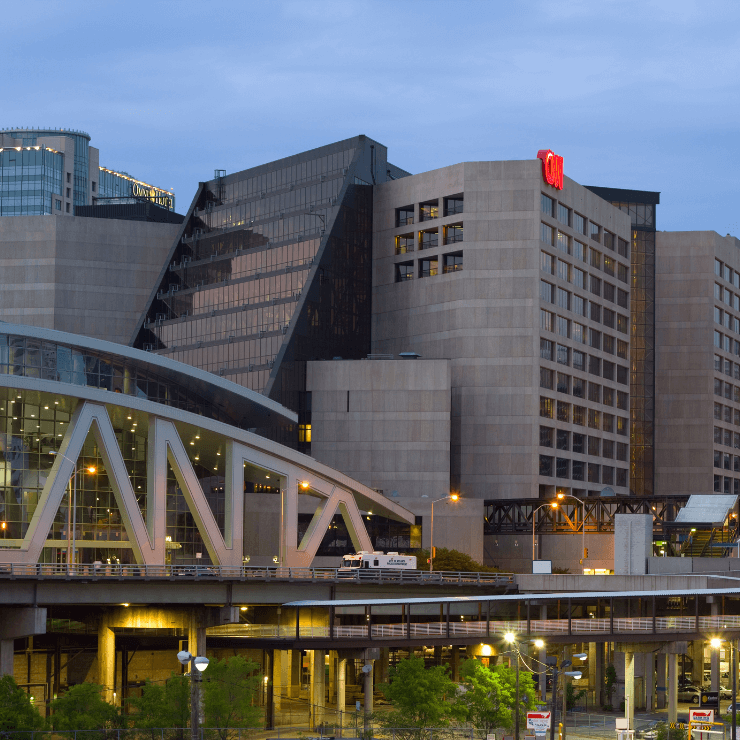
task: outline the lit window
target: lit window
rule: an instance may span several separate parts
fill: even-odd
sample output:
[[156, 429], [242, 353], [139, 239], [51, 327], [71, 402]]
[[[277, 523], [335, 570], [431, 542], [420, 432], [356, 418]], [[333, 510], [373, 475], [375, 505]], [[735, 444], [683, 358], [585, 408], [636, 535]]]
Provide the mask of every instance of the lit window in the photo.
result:
[[311, 443], [311, 424], [300, 424], [298, 427], [298, 439], [299, 443]]

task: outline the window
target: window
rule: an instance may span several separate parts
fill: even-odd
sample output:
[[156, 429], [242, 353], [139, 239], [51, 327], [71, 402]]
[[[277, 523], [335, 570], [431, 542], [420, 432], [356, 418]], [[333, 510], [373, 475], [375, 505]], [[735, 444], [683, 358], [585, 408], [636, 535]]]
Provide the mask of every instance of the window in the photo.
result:
[[589, 225], [589, 234], [591, 239], [597, 242], [601, 241], [600, 240], [600, 227], [592, 222]]
[[611, 335], [603, 334], [603, 350], [605, 353], [614, 354], [615, 352], [615, 339]]
[[413, 270], [413, 262], [407, 262], [403, 263], [396, 264], [396, 271], [395, 282], [401, 282], [413, 279], [414, 275]]
[[723, 344], [722, 339], [722, 334], [719, 332], [715, 330], [713, 333], [713, 340], [714, 346], [721, 349]]
[[724, 407], [724, 419], [727, 423], [731, 423], [732, 419], [732, 410], [729, 406], [725, 406], [727, 407]]
[[439, 217], [438, 199], [425, 202], [420, 204], [419, 208], [420, 216], [420, 222], [423, 222], [435, 219]]
[[722, 428], [715, 426], [713, 429], [713, 440], [716, 445], [722, 444]]
[[628, 359], [628, 343], [622, 340], [617, 339], [617, 356], [622, 359]]
[[586, 422], [586, 408], [574, 405], [573, 408], [573, 424], [581, 426], [585, 426]]
[[576, 240], [573, 245], [573, 256], [577, 259], [581, 261], [587, 261], [587, 247], [582, 243]]
[[556, 333], [560, 336], [568, 338], [570, 335], [570, 321], [560, 316], [557, 316], [556, 325]]
[[628, 419], [621, 417], [617, 417], [617, 434], [623, 436], [627, 436], [628, 432]]
[[713, 464], [715, 468], [720, 468], [721, 470], [722, 464], [722, 452], [715, 450], [713, 454]]
[[96, 192], [96, 183], [95, 181], [91, 181], [91, 192]]
[[573, 350], [573, 368], [577, 370], [585, 371], [585, 354], [577, 350]]
[[582, 378], [573, 377], [572, 382], [572, 394], [579, 398], [585, 398], [585, 382]]
[[414, 207], [412, 205], [399, 208], [396, 209], [396, 227], [414, 224]]
[[68, 188], [66, 190], [66, 197], [69, 198], [71, 197], [71, 190], [72, 189]]
[[721, 372], [722, 368], [722, 359], [720, 355], [714, 355], [714, 370], [717, 372]]
[[586, 435], [577, 433], [573, 433], [573, 452], [576, 453], [583, 454], [585, 451], [585, 445]]
[[600, 456], [600, 448], [601, 440], [596, 437], [588, 436], [588, 454], [591, 456]]
[[590, 341], [590, 347], [596, 349], [601, 349], [601, 332], [593, 329], [591, 329], [589, 333]]
[[722, 443], [725, 445], [723, 446], [732, 447], [732, 443], [733, 439], [732, 431], [728, 430], [724, 430], [724, 438]]
[[613, 252], [615, 248], [614, 243], [614, 234], [604, 230], [603, 237], [603, 244]]
[[629, 283], [629, 270], [627, 266], [620, 263], [618, 266], [618, 280], [619, 280], [625, 283]]
[[551, 448], [553, 447], [553, 429], [548, 427], [544, 427], [540, 426], [540, 446]]
[[610, 466], [602, 466], [602, 484], [607, 485], [614, 485], [614, 467]]
[[588, 372], [593, 375], [600, 376], [601, 374], [601, 360], [597, 357], [593, 356], [589, 356], [589, 365]]
[[588, 409], [588, 427], [594, 429], [600, 429], [600, 411], [593, 409]]
[[464, 200], [463, 195], [457, 195], [455, 196], [444, 198], [444, 215], [447, 216], [462, 214], [464, 211]]
[[571, 282], [570, 264], [562, 260], [558, 259], [557, 262], [557, 274], [558, 278], [562, 280], [567, 282]]
[[570, 448], [570, 432], [563, 430], [558, 429], [557, 432], [557, 440], [556, 444], [558, 450], [568, 451]]
[[603, 287], [603, 293], [604, 299], [612, 303], [616, 302], [615, 301], [615, 286], [607, 282], [604, 282]]
[[419, 249], [421, 250], [436, 247], [438, 246], [438, 229], [427, 229], [419, 232]]
[[574, 341], [585, 344], [587, 335], [587, 329], [585, 325], [580, 324], [576, 322], [573, 322], [573, 330], [572, 337]]
[[572, 303], [572, 308], [573, 312], [580, 316], [585, 316], [586, 307], [586, 303], [583, 298], [575, 294], [574, 293]]
[[603, 324], [607, 327], [611, 328], [615, 328], [616, 318], [615, 312], [609, 309], [604, 308], [603, 315]]
[[554, 228], [544, 223], [541, 223], [540, 236], [542, 242], [543, 242], [549, 246], [554, 246]]
[[617, 366], [617, 382], [626, 386], [629, 382], [629, 371], [627, 367], [623, 366]]
[[714, 288], [714, 296], [716, 300], [721, 300], [722, 294], [722, 288], [719, 284], [715, 283]]
[[597, 296], [601, 294], [601, 280], [591, 274], [590, 279], [590, 287], [589, 285], [590, 292]]
[[71, 173], [67, 172], [69, 173], [66, 173], [66, 181], [67, 183], [71, 183]]
[[566, 310], [570, 310], [570, 300], [571, 294], [567, 291], [561, 288], [557, 288], [557, 306], [561, 308]]
[[553, 419], [553, 400], [545, 397], [540, 397], [540, 417]]
[[734, 410], [734, 424], [738, 426], [740, 426], [740, 410]]
[[443, 227], [444, 235], [444, 244], [450, 244], [463, 242], [463, 223], [458, 224], [451, 224]]
[[625, 240], [618, 238], [618, 251], [619, 255], [625, 258], [629, 258], [629, 243]]
[[557, 372], [557, 390], [559, 393], [570, 394], [570, 382], [571, 378], [568, 374]]
[[565, 234], [559, 230], [557, 230], [556, 239], [556, 245], [557, 249], [567, 254], [570, 254], [570, 238]]
[[395, 236], [395, 252], [397, 255], [412, 252], [414, 248], [414, 232], [406, 234]]
[[722, 418], [722, 405], [715, 402], [714, 407], [714, 419], [721, 420]]
[[557, 211], [557, 219], [566, 226], [570, 226], [570, 209], [558, 202]]
[[622, 333], [627, 334], [629, 330], [629, 321], [628, 317], [624, 315], [618, 314], [617, 317], [617, 330]]
[[551, 341], [544, 339], [540, 339], [540, 358], [551, 361], [553, 360], [553, 344]]
[[540, 368], [540, 387], [545, 389], [552, 390], [553, 388], [554, 377], [554, 373], [552, 370], [545, 368]]
[[539, 472], [540, 476], [552, 477], [553, 473], [553, 457], [551, 456], [540, 455], [539, 460], [540, 461], [539, 468]]
[[454, 253], [443, 255], [443, 273], [445, 274], [462, 271], [463, 267], [463, 253], [461, 252]]
[[600, 483], [600, 465], [592, 463], [588, 463], [588, 483]]
[[554, 303], [554, 286], [551, 284], [541, 280], [540, 287], [540, 298], [542, 302], [549, 303]]
[[540, 313], [541, 318], [540, 327], [541, 329], [546, 331], [553, 332], [554, 330], [554, 323], [555, 315], [551, 312], [545, 310], [541, 310]]
[[561, 422], [570, 423], [570, 415], [571, 405], [566, 402], [557, 401], [557, 420]]
[[714, 491], [717, 492], [721, 492], [722, 484], [722, 476], [714, 475]]
[[568, 366], [570, 364], [569, 359], [569, 348], [560, 344], [556, 344], [556, 359], [557, 363]]
[[312, 434], [311, 429], [311, 424], [298, 424], [298, 441], [301, 443], [310, 443]]
[[573, 460], [572, 463], [572, 476], [571, 476], [573, 480], [582, 481], [584, 480], [584, 468], [585, 466], [583, 461]]
[[602, 367], [602, 377], [609, 380], [614, 380], [614, 374], [615, 366], [612, 362], [604, 360]]
[[609, 459], [614, 459], [614, 450], [615, 444], [612, 440], [608, 440], [604, 439], [602, 443], [602, 456]]
[[618, 289], [618, 294], [617, 299], [618, 305], [626, 309], [629, 308], [629, 294], [625, 291], [621, 289]]
[[628, 410], [628, 399], [629, 397], [627, 392], [617, 391], [617, 408], [623, 410]]
[[602, 428], [604, 432], [614, 433], [614, 415], [605, 413], [602, 418]]
[[584, 289], [586, 288], [587, 275], [584, 271], [577, 268], [573, 268], [572, 274], [573, 280], [573, 284], [578, 287]]
[[542, 251], [541, 254], [541, 271], [542, 271], [549, 275], [554, 275], [554, 265], [555, 261], [553, 257], [546, 252]]
[[70, 203], [66, 203], [66, 213], [70, 213]]
[[621, 461], [627, 461], [628, 445], [625, 443], [617, 442], [616, 449], [616, 458]]
[[595, 383], [589, 382], [588, 387], [588, 400], [597, 403], [601, 403], [601, 385]]
[[592, 321], [600, 323], [601, 319], [601, 308], [599, 304], [592, 301], [589, 304], [589, 317]]
[[434, 258], [424, 259], [419, 260], [419, 278], [434, 276], [438, 275], [438, 260], [435, 256]]
[[570, 478], [570, 460], [562, 458], [556, 458], [556, 478]]
[[578, 232], [582, 234], [586, 235], [586, 230], [585, 221], [584, 217], [574, 212], [573, 215], [573, 228]]
[[725, 381], [724, 388], [724, 397], [729, 400], [733, 399], [732, 398], [733, 393], [733, 386]]
[[714, 378], [714, 395], [721, 397], [722, 395], [722, 381], [718, 379]]
[[590, 261], [590, 265], [595, 268], [601, 269], [601, 258], [602, 256], [600, 252], [592, 248], [589, 249]]
[[59, 211], [61, 211], [62, 201], [58, 199], [55, 199], [55, 209]]
[[551, 217], [554, 216], [554, 203], [553, 199], [543, 193], [541, 196], [541, 209], [543, 213]]
[[604, 272], [609, 275], [614, 276], [615, 272], [615, 260], [611, 257], [605, 254], [604, 259]]

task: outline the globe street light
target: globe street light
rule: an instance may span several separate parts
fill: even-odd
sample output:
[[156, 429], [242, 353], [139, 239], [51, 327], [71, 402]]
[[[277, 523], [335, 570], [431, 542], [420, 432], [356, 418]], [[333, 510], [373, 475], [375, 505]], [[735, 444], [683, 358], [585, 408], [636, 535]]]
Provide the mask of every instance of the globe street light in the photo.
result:
[[209, 659], [203, 656], [194, 656], [187, 651], [181, 651], [177, 653], [177, 657], [180, 663], [185, 666], [192, 662], [190, 673], [191, 683], [191, 736], [192, 740], [199, 740], [200, 731], [199, 727], [200, 723], [200, 684], [202, 680], [202, 672], [205, 671], [209, 663]]
[[432, 501], [431, 508], [430, 546], [430, 572], [433, 572], [434, 558], [435, 553], [433, 544], [434, 528], [434, 504], [443, 501], [457, 502], [460, 497], [458, 493], [450, 493], [449, 495]]

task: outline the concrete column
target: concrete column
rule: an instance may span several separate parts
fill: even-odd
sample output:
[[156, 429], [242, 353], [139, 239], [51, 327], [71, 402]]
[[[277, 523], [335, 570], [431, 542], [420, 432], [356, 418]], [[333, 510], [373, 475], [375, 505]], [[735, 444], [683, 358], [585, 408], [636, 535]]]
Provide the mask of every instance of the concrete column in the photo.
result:
[[337, 723], [341, 728], [343, 719], [343, 714], [346, 708], [346, 678], [347, 658], [338, 658], [337, 665], [337, 704]]
[[703, 683], [704, 651], [704, 642], [701, 640], [695, 640], [692, 644], [691, 649], [692, 663], [691, 678], [693, 685], [701, 687]]
[[657, 657], [656, 684], [656, 708], [660, 710], [666, 708], [667, 704], [667, 670], [666, 655], [659, 653]]
[[115, 633], [109, 627], [109, 618], [108, 614], [103, 614], [100, 621], [98, 631], [98, 682], [103, 688], [103, 698], [109, 702], [113, 702], [113, 697], [115, 681]]
[[625, 716], [628, 720], [630, 729], [634, 729], [635, 694], [634, 685], [634, 674], [635, 670], [634, 661], [634, 653], [630, 652], [624, 652], [625, 666], [624, 672], [625, 688]]
[[[283, 669], [282, 671], [283, 659], [283, 651], [277, 650], [272, 650], [272, 663], [271, 670], [272, 676], [271, 685], [271, 689], [273, 693], [273, 709], [276, 714], [281, 708], [281, 698], [284, 694], [284, 687], [282, 681]], [[275, 721], [272, 726], [278, 723]]]
[[329, 674], [328, 699], [330, 703], [333, 702], [336, 694], [336, 669], [337, 653], [333, 650], [329, 650]]
[[390, 649], [386, 647], [387, 648], [380, 648], [380, 660], [376, 663], [377, 671], [377, 683], [388, 683], [389, 679], [389, 671]]
[[188, 651], [194, 656], [206, 656], [206, 631], [203, 622], [201, 610], [197, 609], [192, 609], [188, 615]]
[[678, 654], [667, 654], [668, 670], [668, 723], [677, 722], [677, 704], [678, 682]]
[[451, 668], [452, 672], [452, 680], [459, 683], [460, 677], [460, 650], [459, 646], [452, 646], [452, 664]]
[[364, 711], [365, 725], [368, 725], [370, 716], [373, 711], [373, 670], [374, 660], [366, 660], [364, 665], [370, 667], [369, 671], [364, 673]]
[[289, 675], [288, 679], [289, 691], [288, 695], [292, 698], [298, 698], [300, 693], [302, 668], [302, 652], [299, 650], [293, 650], [289, 652]]
[[0, 677], [7, 675], [13, 677], [14, 673], [14, 642], [13, 638], [8, 640], [0, 640]]
[[644, 674], [645, 696], [645, 707], [646, 711], [651, 712], [655, 710], [656, 682], [655, 657], [653, 652], [643, 654], [644, 664]]
[[310, 698], [312, 718], [312, 729], [316, 729], [319, 724], [323, 723], [325, 706], [325, 659], [326, 651], [322, 650], [313, 650], [311, 653], [311, 680], [309, 696]]

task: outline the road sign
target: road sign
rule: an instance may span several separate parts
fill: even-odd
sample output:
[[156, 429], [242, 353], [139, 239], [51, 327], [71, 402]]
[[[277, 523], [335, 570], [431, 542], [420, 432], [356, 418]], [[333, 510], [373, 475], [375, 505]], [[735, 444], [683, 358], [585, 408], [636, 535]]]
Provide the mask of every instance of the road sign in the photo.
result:
[[689, 709], [689, 721], [693, 723], [709, 723], [714, 722], [714, 709]]
[[527, 729], [533, 729], [537, 735], [543, 733], [550, 728], [551, 724], [551, 711], [539, 711], [537, 712], [527, 712]]
[[701, 707], [711, 707], [719, 709], [719, 691], [701, 691]]

